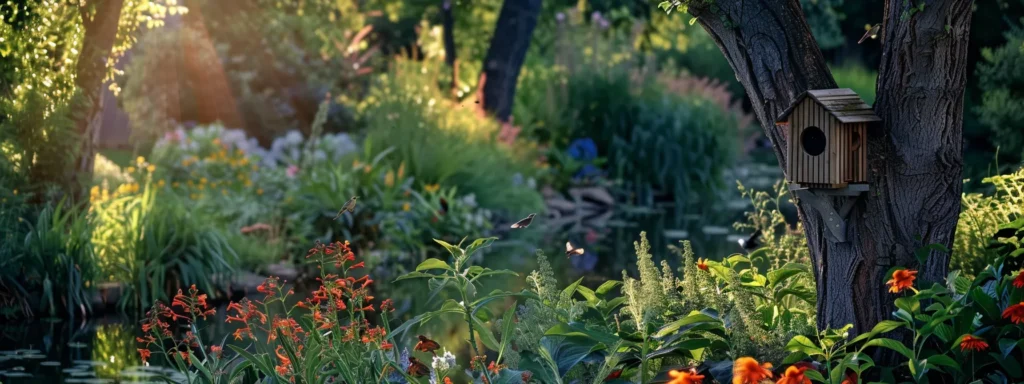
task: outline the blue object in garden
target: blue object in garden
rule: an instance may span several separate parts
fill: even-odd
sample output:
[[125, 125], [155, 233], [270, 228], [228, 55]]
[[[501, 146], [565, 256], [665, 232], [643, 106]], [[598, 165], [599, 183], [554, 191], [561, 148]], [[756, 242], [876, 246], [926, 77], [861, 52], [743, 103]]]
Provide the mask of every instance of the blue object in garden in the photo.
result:
[[584, 254], [578, 256], [574, 256], [570, 258], [571, 263], [574, 268], [580, 271], [585, 272], [592, 272], [596, 266], [598, 259], [598, 255], [594, 252], [590, 250], [585, 250]]
[[596, 143], [590, 138], [580, 138], [571, 142], [568, 148], [568, 154], [576, 160], [586, 162], [595, 160], [597, 156], [597, 150]]

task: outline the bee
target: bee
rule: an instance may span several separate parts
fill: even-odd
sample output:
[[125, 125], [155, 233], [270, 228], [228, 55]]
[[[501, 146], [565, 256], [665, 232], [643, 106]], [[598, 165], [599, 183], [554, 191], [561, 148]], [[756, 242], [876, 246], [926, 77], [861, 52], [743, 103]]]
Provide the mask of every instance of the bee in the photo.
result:
[[585, 252], [583, 248], [576, 248], [570, 243], [572, 242], [567, 242], [566, 245], [566, 249], [565, 253], [567, 257], [570, 257], [576, 255], [581, 255]]
[[511, 228], [516, 229], [527, 228], [532, 222], [536, 214], [532, 213], [527, 216], [527, 217], [522, 219], [511, 225]]

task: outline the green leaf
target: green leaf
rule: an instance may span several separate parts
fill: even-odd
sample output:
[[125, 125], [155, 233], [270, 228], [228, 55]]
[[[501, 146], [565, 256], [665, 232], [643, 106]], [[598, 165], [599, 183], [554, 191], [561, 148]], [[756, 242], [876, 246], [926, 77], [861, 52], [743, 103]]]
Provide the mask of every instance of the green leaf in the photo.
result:
[[581, 337], [591, 339], [607, 346], [613, 345], [621, 340], [620, 336], [592, 329], [588, 329], [577, 323], [568, 324], [564, 323], [559, 323], [547, 330], [544, 335], [549, 336]]
[[437, 275], [430, 274], [421, 272], [416, 272], [414, 271], [401, 276], [396, 279], [395, 282], [405, 280], [420, 278], [428, 278], [437, 277]]
[[481, 342], [488, 348], [499, 353], [501, 351], [501, 347], [490, 328], [475, 316], [471, 316], [474, 324], [474, 327]]
[[998, 321], [1001, 317], [1001, 313], [994, 299], [980, 287], [975, 287], [970, 293], [970, 298], [974, 301], [974, 305], [978, 306], [985, 317], [987, 317], [992, 321]]
[[505, 312], [502, 319], [502, 328], [500, 348], [496, 361], [500, 363], [506, 349], [510, 347], [515, 327], [514, 315], [517, 307], [516, 304], [518, 302], [514, 302]]
[[621, 285], [622, 283], [621, 281], [613, 280], [608, 280], [601, 284], [595, 291], [596, 295], [605, 296], [614, 289]]
[[958, 371], [960, 370], [960, 364], [948, 356], [946, 355], [933, 355], [927, 358], [928, 364], [934, 367], [946, 367]]
[[559, 377], [564, 377], [568, 371], [582, 361], [586, 356], [595, 351], [601, 349], [600, 343], [585, 338], [558, 336], [544, 336], [541, 340], [542, 350], [542, 354], [546, 353], [557, 368]]
[[883, 320], [877, 324], [872, 329], [871, 333], [876, 334], [883, 334], [904, 326], [904, 323], [902, 322], [891, 320]]
[[998, 339], [998, 345], [1003, 357], [1008, 357], [1015, 347], [1020, 346], [1024, 349], [1024, 339], [1020, 340], [1008, 339]]
[[572, 297], [576, 290], [578, 286], [582, 283], [583, 277], [582, 277], [576, 281], [565, 288], [561, 293], [561, 298], [567, 299]]
[[653, 336], [656, 338], [660, 338], [679, 331], [682, 327], [694, 324], [703, 323], [720, 323], [720, 320], [699, 312], [694, 311], [689, 315], [684, 318], [665, 325]]
[[805, 336], [801, 335], [796, 335], [786, 345], [785, 349], [790, 352], [801, 352], [809, 356], [823, 355], [823, 351], [815, 343]]
[[191, 365], [197, 369], [204, 377], [208, 382], [213, 383], [213, 375], [205, 365], [205, 361], [201, 362], [196, 355], [195, 356], [191, 350], [188, 351], [189, 358], [192, 363]]
[[582, 296], [583, 296], [588, 303], [593, 305], [595, 303], [599, 301], [599, 300], [595, 293], [590, 289], [584, 286], [578, 286], [576, 290]]
[[910, 313], [915, 313], [920, 311], [920, 302], [914, 295], [909, 297], [900, 297], [895, 300], [895, 306], [898, 308]]
[[828, 383], [828, 382], [821, 374], [821, 373], [814, 369], [809, 369], [803, 373], [809, 379], [819, 382], [824, 383]]
[[434, 239], [435, 242], [443, 246], [454, 258], [458, 259], [464, 255], [463, 251], [458, 247], [454, 245], [448, 243], [442, 240]]
[[690, 25], [692, 26], [693, 25], [697, 22], [697, 18], [695, 17], [694, 17], [690, 19], [689, 24]]
[[465, 255], [471, 255], [478, 250], [484, 248], [489, 247], [494, 241], [498, 239], [497, 237], [489, 237], [487, 238], [481, 238], [476, 240], [467, 247], [465, 251]]
[[767, 277], [768, 281], [771, 286], [775, 286], [793, 277], [805, 272], [804, 270], [796, 268], [791, 268], [783, 267], [783, 268], [770, 271], [767, 273]]
[[901, 343], [895, 340], [886, 338], [878, 338], [867, 341], [861, 348], [859, 352], [863, 352], [867, 348], [873, 346], [887, 348], [899, 353], [909, 359], [913, 359], [913, 352], [907, 347]]
[[418, 272], [435, 269], [441, 269], [451, 271], [453, 270], [447, 263], [439, 259], [434, 258], [430, 258], [423, 261], [417, 266], [415, 271]]

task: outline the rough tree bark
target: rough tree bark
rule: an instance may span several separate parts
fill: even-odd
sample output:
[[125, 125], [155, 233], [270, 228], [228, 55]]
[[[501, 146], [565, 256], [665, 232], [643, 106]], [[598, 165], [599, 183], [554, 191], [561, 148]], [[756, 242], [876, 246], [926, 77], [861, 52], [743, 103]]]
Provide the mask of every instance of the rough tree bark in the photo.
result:
[[500, 121], [507, 122], [511, 114], [519, 74], [528, 50], [541, 8], [542, 0], [504, 0], [484, 63], [479, 83], [479, 102], [482, 110], [493, 115]]
[[452, 95], [456, 95], [458, 90], [458, 64], [454, 33], [454, 13], [452, 7], [452, 0], [443, 0], [442, 7], [442, 11], [443, 39], [445, 55], [445, 61], [451, 70], [452, 81], [450, 85], [450, 91]]
[[106, 65], [116, 39], [117, 31], [124, 0], [100, 0], [102, 1], [87, 2], [79, 7], [84, 33], [82, 48], [76, 67], [76, 84], [85, 99], [74, 107], [73, 115], [76, 121], [76, 130], [80, 137], [81, 142], [75, 169], [69, 177], [71, 195], [77, 200], [87, 199], [87, 180], [91, 179], [100, 125], [102, 88], [107, 72]]
[[[967, 48], [972, 0], [927, 0], [923, 11], [910, 12], [911, 5], [899, 0], [887, 0], [881, 42], [883, 58], [879, 74], [875, 112], [884, 122], [869, 128], [868, 149], [870, 192], [860, 197], [847, 219], [846, 242], [838, 242], [826, 232], [821, 216], [804, 201], [797, 202], [808, 240], [818, 289], [818, 328], [854, 325], [856, 333], [865, 332], [893, 312], [893, 296], [885, 290], [886, 273], [893, 265], [920, 269], [920, 283], [941, 281], [948, 271], [949, 255], [935, 250], [921, 266], [913, 252], [927, 244], [942, 244], [950, 249], [960, 209], [962, 158], [961, 136]], [[798, 0], [718, 0], [690, 5], [690, 10], [722, 50], [752, 102], [754, 111], [774, 147], [779, 162], [785, 170], [787, 136], [773, 122], [803, 91], [837, 87], [811, 34]], [[849, 197], [836, 197], [831, 201], [837, 212]]]

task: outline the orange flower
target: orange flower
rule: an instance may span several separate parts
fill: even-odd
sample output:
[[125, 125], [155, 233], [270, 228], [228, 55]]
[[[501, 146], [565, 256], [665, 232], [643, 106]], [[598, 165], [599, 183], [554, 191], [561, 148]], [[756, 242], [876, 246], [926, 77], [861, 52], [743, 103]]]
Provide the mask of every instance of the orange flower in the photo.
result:
[[776, 384], [811, 384], [811, 380], [806, 377], [803, 373], [809, 368], [806, 366], [801, 366], [799, 367], [794, 365], [787, 368], [783, 376]]
[[445, 377], [443, 381], [444, 384], [452, 384], [452, 382], [450, 378], [446, 377]]
[[146, 363], [151, 356], [151, 351], [148, 349], [139, 349], [137, 350], [144, 364], [145, 363]]
[[769, 370], [772, 366], [769, 362], [762, 365], [756, 360], [750, 357], [741, 357], [734, 362], [733, 375], [733, 384], [756, 384], [765, 379], [771, 378], [773, 373]]
[[903, 290], [908, 289], [912, 289], [913, 282], [916, 278], [917, 270], [900, 269], [893, 272], [892, 279], [885, 283], [890, 286], [889, 292], [894, 293], [898, 293]]
[[843, 384], [857, 384], [858, 382], [858, 377], [856, 373], [852, 371], [847, 371], [844, 380], [840, 383]]
[[219, 358], [222, 354], [222, 346], [213, 345], [211, 347], [210, 345], [211, 354]]
[[697, 262], [697, 266], [700, 270], [707, 271], [709, 270], [709, 268], [706, 260], [702, 258], [699, 258]]
[[704, 377], [703, 375], [698, 375], [695, 369], [691, 368], [689, 371], [684, 371], [670, 370], [668, 374], [671, 379], [667, 384], [701, 384]]
[[962, 351], [982, 351], [988, 348], [990, 346], [983, 339], [975, 337], [972, 335], [968, 334], [963, 336], [960, 345]]
[[1014, 278], [1013, 285], [1014, 287], [1019, 288], [1024, 288], [1024, 269], [1021, 269], [1018, 273], [1018, 275]]
[[496, 365], [494, 361], [491, 361], [488, 366], [487, 369], [492, 373], [496, 375], [498, 375], [500, 371], [506, 367], [505, 365], [501, 364], [497, 364]]
[[281, 363], [275, 367], [277, 371], [282, 376], [287, 374], [289, 370], [291, 363], [290, 359], [282, 353], [283, 346], [278, 345], [275, 350], [275, 354]]
[[1017, 304], [1007, 307], [1002, 314], [1002, 318], [1009, 318], [1015, 324], [1020, 324], [1024, 323], [1024, 302], [1022, 302]]

